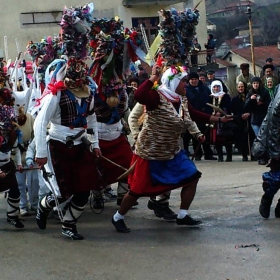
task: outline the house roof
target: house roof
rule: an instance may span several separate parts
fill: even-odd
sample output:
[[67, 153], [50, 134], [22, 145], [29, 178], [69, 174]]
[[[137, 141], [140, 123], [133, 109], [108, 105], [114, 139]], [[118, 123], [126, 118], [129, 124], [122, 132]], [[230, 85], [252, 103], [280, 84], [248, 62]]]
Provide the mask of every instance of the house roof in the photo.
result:
[[[254, 50], [255, 64], [261, 67], [266, 64], [265, 63], [266, 59], [270, 57], [273, 59], [273, 64], [276, 66], [280, 66], [280, 50], [278, 50], [276, 45], [272, 45], [270, 46], [266, 46], [254, 47]], [[251, 54], [251, 48], [244, 48], [242, 49], [234, 49], [230, 51], [232, 53], [240, 56], [251, 62], [252, 61]], [[229, 54], [227, 54], [222, 58], [224, 58]]]
[[244, 45], [244, 37], [238, 37], [240, 38], [229, 39], [231, 40], [226, 40], [225, 42], [230, 48], [231, 49], [238, 49], [240, 45]]
[[238, 9], [240, 7], [251, 6], [255, 5], [255, 3], [251, 1], [238, 1], [238, 2], [230, 4], [226, 6], [222, 9], [220, 9], [208, 14], [209, 15], [213, 15], [218, 13], [234, 11]]
[[225, 7], [225, 9], [233, 7], [247, 6], [251, 6], [255, 5], [255, 3], [251, 1], [238, 1], [238, 2], [230, 4]]
[[215, 18], [207, 17], [207, 20], [216, 25], [216, 26], [221, 25], [223, 25], [225, 21], [225, 19], [223, 18]]
[[217, 58], [216, 59], [216, 63], [226, 67], [234, 67], [237, 65], [228, 61]]

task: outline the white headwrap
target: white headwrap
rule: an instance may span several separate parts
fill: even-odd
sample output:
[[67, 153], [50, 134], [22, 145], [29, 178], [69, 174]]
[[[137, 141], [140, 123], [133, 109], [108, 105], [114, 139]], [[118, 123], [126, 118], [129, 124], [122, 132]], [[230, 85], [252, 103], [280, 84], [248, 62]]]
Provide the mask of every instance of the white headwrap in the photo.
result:
[[[211, 83], [211, 96], [214, 96], [216, 98], [222, 97], [225, 93], [224, 94], [223, 89], [221, 81], [215, 80]], [[214, 86], [218, 86], [220, 87], [220, 91], [217, 93], [214, 92], [213, 89]]]
[[179, 95], [175, 92], [179, 84], [181, 79], [187, 76], [188, 74], [183, 67], [171, 67], [165, 71], [161, 79], [161, 85], [158, 89], [169, 101], [174, 102], [178, 102], [180, 99], [180, 95]]

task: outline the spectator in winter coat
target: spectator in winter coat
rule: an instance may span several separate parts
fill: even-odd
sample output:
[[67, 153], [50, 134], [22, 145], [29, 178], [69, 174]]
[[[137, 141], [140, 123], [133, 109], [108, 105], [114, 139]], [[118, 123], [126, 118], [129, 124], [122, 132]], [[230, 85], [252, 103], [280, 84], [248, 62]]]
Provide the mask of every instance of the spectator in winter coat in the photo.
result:
[[207, 43], [204, 44], [206, 45], [204, 45], [207, 51], [206, 61], [207, 63], [208, 64], [212, 62], [212, 55], [214, 54], [214, 50], [216, 46], [216, 40], [214, 38], [213, 34], [209, 34], [207, 39]]
[[[252, 88], [247, 95], [244, 107], [246, 112], [249, 112], [251, 116], [251, 125], [255, 134], [255, 136], [257, 136], [261, 125], [267, 113], [268, 107], [271, 101], [269, 93], [262, 85], [261, 79], [259, 77], [255, 77], [251, 80]], [[267, 163], [267, 159], [263, 158], [258, 161], [260, 165], [264, 165]]]

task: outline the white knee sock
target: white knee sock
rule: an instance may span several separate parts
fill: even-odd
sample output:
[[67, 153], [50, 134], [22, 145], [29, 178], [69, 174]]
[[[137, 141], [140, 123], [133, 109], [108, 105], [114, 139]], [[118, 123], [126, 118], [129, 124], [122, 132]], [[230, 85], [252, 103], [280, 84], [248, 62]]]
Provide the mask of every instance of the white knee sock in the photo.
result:
[[114, 214], [113, 218], [115, 222], [116, 222], [121, 219], [124, 219], [124, 215], [121, 215], [118, 211]]
[[188, 211], [183, 209], [180, 209], [178, 214], [177, 217], [179, 219], [183, 219], [187, 214], [188, 216]]

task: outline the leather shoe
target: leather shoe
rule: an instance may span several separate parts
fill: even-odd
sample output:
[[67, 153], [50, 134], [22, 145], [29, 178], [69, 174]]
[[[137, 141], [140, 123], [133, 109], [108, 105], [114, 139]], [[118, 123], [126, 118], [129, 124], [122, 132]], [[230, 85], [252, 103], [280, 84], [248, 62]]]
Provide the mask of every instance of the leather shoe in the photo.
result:
[[183, 225], [192, 226], [196, 226], [202, 223], [202, 221], [193, 219], [193, 218], [188, 215], [185, 216], [185, 217], [181, 219], [177, 218], [176, 221], [177, 225]]
[[206, 160], [217, 160], [217, 158], [213, 156], [207, 156], [203, 158]]
[[117, 221], [116, 222], [112, 216], [112, 223], [115, 227], [117, 231], [122, 233], [126, 233], [130, 232], [130, 231], [129, 227], [128, 229], [123, 219], [121, 219]]

